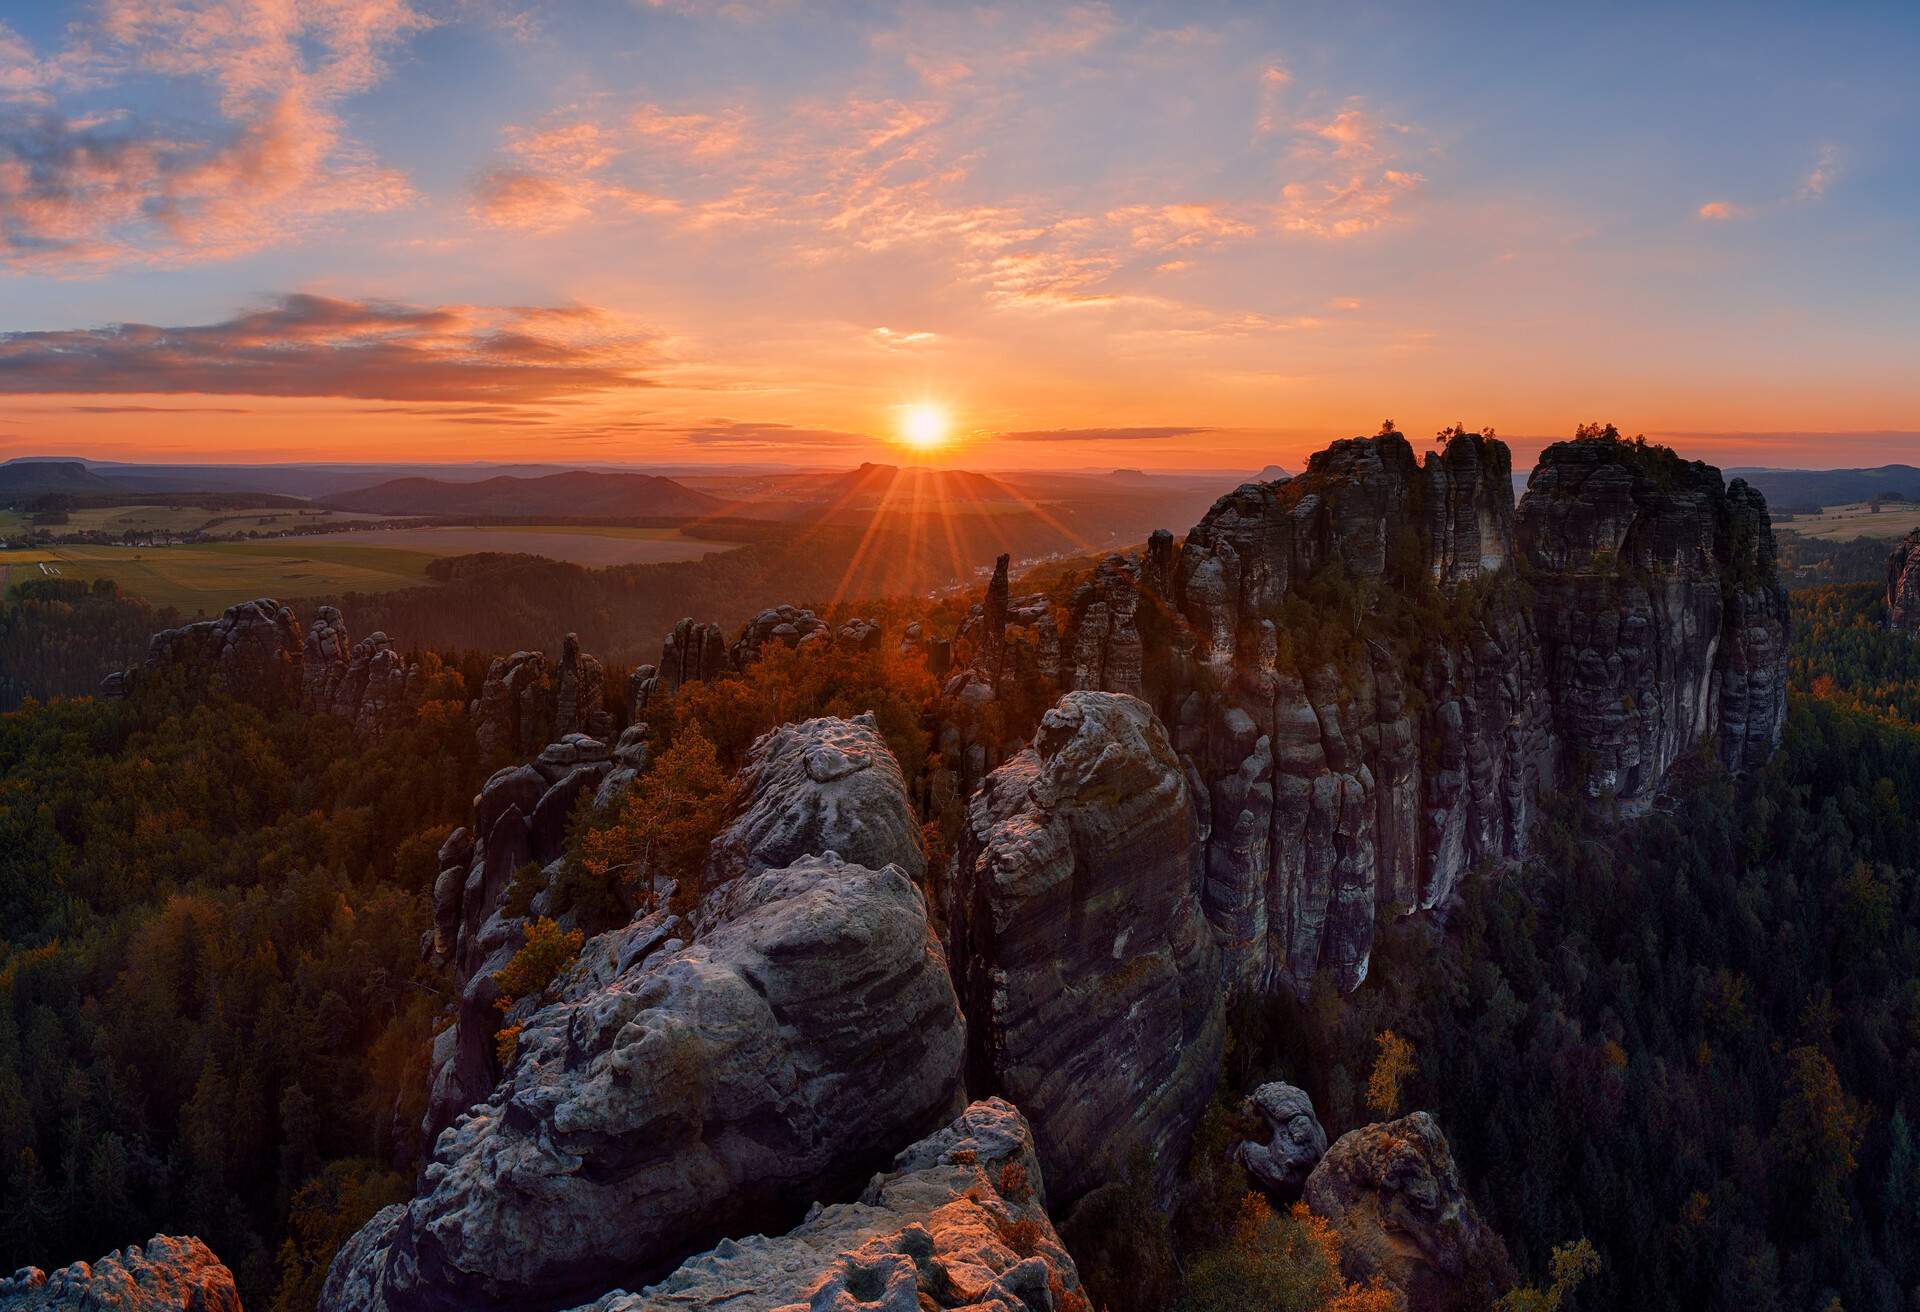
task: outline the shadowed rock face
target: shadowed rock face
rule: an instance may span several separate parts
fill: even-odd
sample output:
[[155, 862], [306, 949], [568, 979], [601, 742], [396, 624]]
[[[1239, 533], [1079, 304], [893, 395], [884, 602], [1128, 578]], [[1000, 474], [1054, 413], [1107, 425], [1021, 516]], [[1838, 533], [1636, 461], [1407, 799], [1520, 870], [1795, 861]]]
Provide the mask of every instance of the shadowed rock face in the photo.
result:
[[1920, 631], [1920, 529], [1915, 529], [1898, 543], [1889, 557], [1887, 569], [1887, 600], [1889, 625], [1898, 630]]
[[1071, 1312], [1080, 1280], [1047, 1215], [1040, 1167], [1029, 1127], [1016, 1109], [998, 1098], [974, 1103], [954, 1123], [907, 1149], [853, 1201], [828, 1207], [785, 1235], [730, 1241], [688, 1261], [666, 1279], [637, 1294], [613, 1292], [592, 1305], [593, 1312], [718, 1312], [767, 1312], [797, 1308], [967, 1309], [971, 1312], [1025, 1312], [1039, 1307]]
[[134, 1312], [243, 1312], [231, 1273], [198, 1238], [155, 1236], [144, 1245], [130, 1245], [92, 1263], [78, 1262], [50, 1273], [29, 1266], [9, 1278], [0, 1278], [0, 1312], [52, 1312], [56, 1310]]
[[[1072, 598], [1059, 651], [1058, 686], [1138, 692], [1161, 714], [1189, 784], [1203, 907], [1236, 989], [1302, 988], [1320, 970], [1348, 990], [1364, 979], [1379, 918], [1443, 906], [1476, 863], [1508, 864], [1525, 854], [1542, 792], [1570, 784], [1644, 810], [1678, 757], [1714, 740], [1730, 771], [1753, 771], [1773, 752], [1784, 718], [1786, 610], [1763, 499], [1744, 483], [1629, 443], [1579, 440], [1548, 448], [1518, 509], [1505, 444], [1467, 433], [1419, 460], [1401, 435], [1334, 442], [1297, 478], [1243, 485], [1219, 500], [1179, 547], [1157, 538], [1143, 558], [1109, 557]], [[1353, 640], [1332, 660], [1316, 640], [1345, 598], [1374, 613], [1400, 607], [1407, 622], [1398, 638]], [[1016, 649], [1046, 650], [1044, 616]], [[956, 679], [975, 691], [979, 668]]]
[[1761, 764], [1776, 745], [1785, 710], [1786, 599], [1774, 573], [1774, 547], [1762, 496], [1740, 480], [1724, 489], [1717, 469], [1629, 443], [1578, 439], [1545, 450], [1515, 517], [1518, 549], [1533, 571], [1533, 618], [1553, 699], [1560, 775], [1592, 796], [1610, 792], [1631, 812], [1649, 807], [1674, 761], [1715, 736], [1728, 767], [1738, 772]]
[[1316, 1117], [1310, 1097], [1304, 1090], [1280, 1081], [1259, 1086], [1249, 1101], [1264, 1122], [1268, 1132], [1267, 1142], [1250, 1141], [1241, 1144], [1236, 1156], [1259, 1186], [1287, 1203], [1298, 1199], [1312, 1170], [1328, 1150], [1326, 1134]]
[[302, 632], [290, 609], [267, 597], [228, 607], [220, 617], [152, 634], [144, 664], [145, 673], [181, 667], [204, 679], [209, 689], [272, 710], [296, 704], [302, 689]]
[[1349, 1280], [1364, 1284], [1378, 1277], [1404, 1297], [1409, 1312], [1432, 1312], [1461, 1307], [1485, 1307], [1515, 1279], [1502, 1241], [1483, 1221], [1462, 1188], [1447, 1140], [1429, 1114], [1417, 1112], [1400, 1120], [1363, 1127], [1337, 1139], [1307, 1180], [1304, 1197], [1309, 1208], [1332, 1223], [1341, 1241], [1341, 1268]]
[[971, 1073], [975, 1087], [1007, 1096], [1030, 1118], [1057, 1204], [1066, 1205], [1126, 1168], [1136, 1149], [1153, 1154], [1166, 1185], [1211, 1092], [1224, 1033], [1224, 1004], [1217, 955], [1199, 904], [1190, 868], [1192, 814], [1183, 777], [1163, 729], [1144, 702], [1124, 695], [1073, 691], [1044, 717], [1033, 744], [993, 773], [973, 798], [957, 875], [953, 958], [971, 1028]]

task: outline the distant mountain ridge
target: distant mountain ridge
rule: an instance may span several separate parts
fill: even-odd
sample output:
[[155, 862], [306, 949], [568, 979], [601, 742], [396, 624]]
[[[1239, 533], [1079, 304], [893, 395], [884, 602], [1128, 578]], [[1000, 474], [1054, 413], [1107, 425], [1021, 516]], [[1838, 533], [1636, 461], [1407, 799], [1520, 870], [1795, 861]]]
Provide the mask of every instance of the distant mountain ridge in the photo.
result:
[[334, 496], [326, 503], [338, 509], [382, 514], [469, 515], [512, 517], [651, 516], [693, 516], [718, 512], [730, 506], [727, 501], [660, 476], [573, 471], [530, 478], [501, 475], [474, 483], [455, 483], [420, 477], [402, 478]]
[[1877, 467], [1822, 470], [1779, 469], [1729, 469], [1729, 477], [1739, 476], [1763, 493], [1773, 511], [1801, 510], [1866, 501], [1877, 495], [1898, 492], [1910, 498], [1920, 499], [1920, 467], [1897, 463]]

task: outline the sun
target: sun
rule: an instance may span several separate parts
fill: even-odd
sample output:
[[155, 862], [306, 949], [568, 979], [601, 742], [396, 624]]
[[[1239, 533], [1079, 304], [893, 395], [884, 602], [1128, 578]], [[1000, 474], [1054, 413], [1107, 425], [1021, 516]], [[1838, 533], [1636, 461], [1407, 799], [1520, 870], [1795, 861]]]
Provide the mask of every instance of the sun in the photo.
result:
[[906, 445], [919, 450], [932, 450], [944, 445], [950, 440], [951, 418], [945, 408], [935, 404], [919, 403], [904, 407], [899, 434]]

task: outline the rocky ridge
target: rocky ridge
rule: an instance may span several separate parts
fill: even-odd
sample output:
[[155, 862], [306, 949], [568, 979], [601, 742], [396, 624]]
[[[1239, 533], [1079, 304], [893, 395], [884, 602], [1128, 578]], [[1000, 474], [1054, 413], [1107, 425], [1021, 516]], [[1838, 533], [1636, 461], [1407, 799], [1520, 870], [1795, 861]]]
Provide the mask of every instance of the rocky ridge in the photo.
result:
[[241, 1303], [231, 1273], [198, 1238], [156, 1235], [144, 1245], [132, 1244], [91, 1263], [81, 1261], [49, 1273], [33, 1267], [24, 1268], [8, 1278], [0, 1278], [0, 1312], [53, 1312], [57, 1309], [89, 1312], [241, 1312]]

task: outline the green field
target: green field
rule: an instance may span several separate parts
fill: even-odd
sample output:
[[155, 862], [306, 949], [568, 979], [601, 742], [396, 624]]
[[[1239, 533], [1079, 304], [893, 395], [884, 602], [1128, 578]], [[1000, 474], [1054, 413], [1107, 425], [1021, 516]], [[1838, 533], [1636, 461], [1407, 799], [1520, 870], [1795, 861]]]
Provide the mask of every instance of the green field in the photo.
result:
[[159, 547], [57, 546], [0, 552], [0, 571], [7, 586], [33, 577], [113, 578], [125, 593], [186, 614], [215, 614], [235, 602], [266, 596], [281, 600], [354, 591], [385, 591], [424, 583], [426, 565], [435, 558], [490, 551], [527, 553], [594, 567], [691, 559], [731, 548], [733, 544], [686, 539], [672, 528], [596, 527], [567, 525], [397, 529]]
[[1867, 502], [1824, 507], [1819, 515], [1801, 515], [1778, 526], [1807, 537], [1831, 540], [1848, 540], [1861, 537], [1880, 538], [1898, 538], [1920, 526], [1920, 506], [1889, 501], [1877, 515]]
[[214, 614], [239, 601], [268, 595], [279, 599], [352, 591], [383, 591], [419, 584], [434, 553], [379, 546], [355, 546], [332, 540], [291, 540], [259, 543], [217, 543], [158, 548], [67, 546], [0, 552], [0, 568], [9, 584], [52, 574], [75, 579], [113, 578], [125, 593], [145, 599], [157, 607], [175, 607], [185, 615]]

